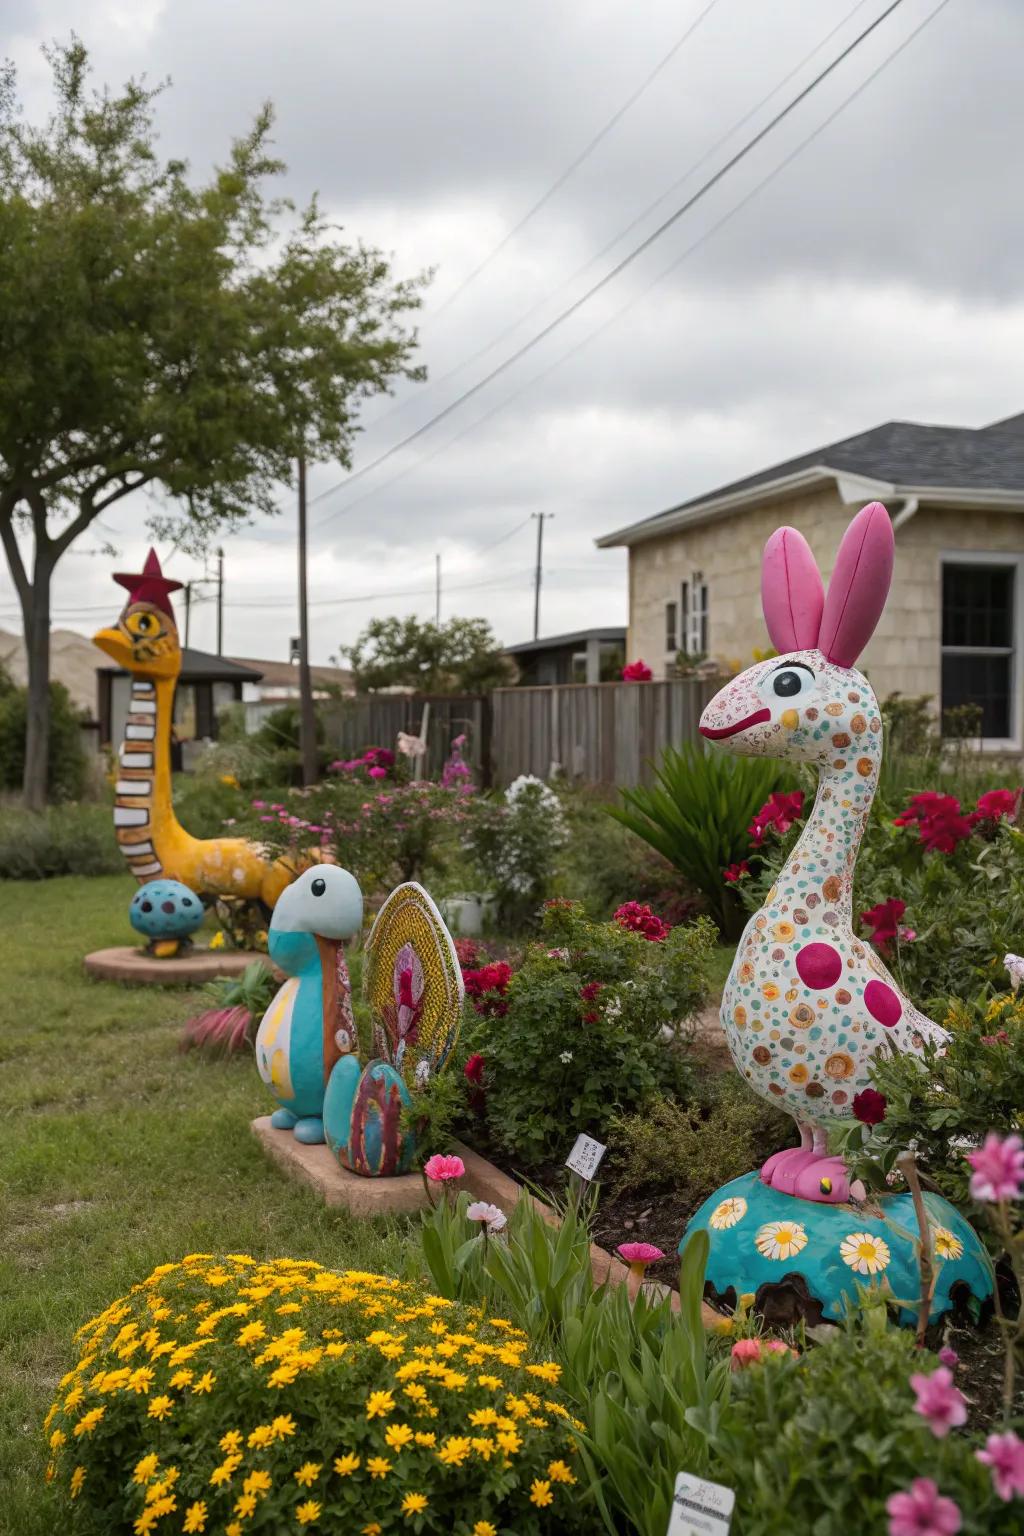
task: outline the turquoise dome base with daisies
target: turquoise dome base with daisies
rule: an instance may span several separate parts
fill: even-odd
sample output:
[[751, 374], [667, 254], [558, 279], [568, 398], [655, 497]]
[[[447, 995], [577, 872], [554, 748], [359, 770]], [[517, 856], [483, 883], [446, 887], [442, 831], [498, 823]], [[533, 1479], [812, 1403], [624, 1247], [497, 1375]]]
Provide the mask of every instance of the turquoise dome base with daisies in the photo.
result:
[[[783, 1324], [801, 1319], [839, 1321], [858, 1301], [858, 1288], [883, 1288], [902, 1325], [915, 1326], [921, 1286], [917, 1252], [918, 1224], [910, 1193], [887, 1194], [856, 1204], [829, 1204], [800, 1199], [772, 1189], [753, 1170], [723, 1186], [700, 1207], [689, 1222], [680, 1249], [693, 1231], [706, 1230], [710, 1246], [704, 1289], [709, 1301], [732, 1310], [740, 1299], [754, 1297], [753, 1308], [768, 1321]], [[930, 1225], [935, 1278], [929, 1321], [933, 1323], [950, 1310], [978, 1323], [992, 1308], [993, 1270], [979, 1236], [949, 1202], [929, 1192], [924, 1196]]]

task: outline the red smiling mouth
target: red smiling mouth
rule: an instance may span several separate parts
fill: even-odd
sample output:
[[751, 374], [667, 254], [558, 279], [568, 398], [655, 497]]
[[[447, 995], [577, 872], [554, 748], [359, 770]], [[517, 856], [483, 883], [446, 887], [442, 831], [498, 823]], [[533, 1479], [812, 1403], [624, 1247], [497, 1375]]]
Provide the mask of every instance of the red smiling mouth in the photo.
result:
[[716, 728], [700, 726], [699, 731], [702, 736], [714, 740], [728, 738], [756, 724], [771, 718], [771, 712], [769, 708], [763, 707], [757, 711], [737, 722], [724, 727]]

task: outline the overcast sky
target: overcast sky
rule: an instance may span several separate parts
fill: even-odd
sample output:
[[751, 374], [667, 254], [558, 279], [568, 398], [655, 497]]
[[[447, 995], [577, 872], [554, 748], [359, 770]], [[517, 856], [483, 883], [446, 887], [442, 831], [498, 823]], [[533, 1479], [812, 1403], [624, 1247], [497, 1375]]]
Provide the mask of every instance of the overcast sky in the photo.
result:
[[[434, 555], [442, 554], [443, 616], [486, 614], [505, 644], [531, 636], [535, 511], [547, 511], [542, 634], [627, 619], [625, 552], [594, 550], [595, 536], [771, 463], [894, 417], [975, 426], [1024, 409], [1024, 195], [1020, 171], [1024, 7], [1019, 0], [951, 0], [889, 66], [771, 180], [756, 190], [935, 9], [940, 0], [904, 0], [859, 49], [735, 170], [629, 268], [530, 353], [408, 449], [312, 507], [312, 659], [323, 662], [377, 613], [433, 614]], [[49, 78], [39, 45], [76, 31], [92, 51], [97, 82], [172, 77], [158, 114], [163, 148], [205, 172], [268, 97], [277, 108], [276, 145], [289, 167], [284, 189], [301, 202], [314, 191], [347, 232], [389, 252], [398, 276], [437, 269], [418, 323], [428, 381], [366, 406], [354, 469], [386, 451], [513, 353], [632, 249], [885, 7], [888, 0], [660, 0], [288, 0], [0, 0], [0, 53], [15, 59], [28, 114], [46, 111]], [[225, 648], [229, 654], [284, 657], [296, 627], [292, 492], [282, 487], [282, 518], [231, 537], [227, 546]], [[55, 580], [55, 624], [88, 632], [115, 613], [119, 598], [95, 529], [74, 546]], [[468, 286], [462, 286], [698, 21], [694, 32], [587, 158]], [[124, 502], [107, 522], [121, 569], [136, 569], [146, 550], [144, 501]], [[192, 643], [214, 648], [213, 604], [196, 610]], [[0, 627], [19, 628], [7, 571], [0, 578]], [[345, 478], [337, 465], [315, 468], [313, 497]], [[169, 567], [181, 580], [204, 574], [198, 563], [176, 556]]]

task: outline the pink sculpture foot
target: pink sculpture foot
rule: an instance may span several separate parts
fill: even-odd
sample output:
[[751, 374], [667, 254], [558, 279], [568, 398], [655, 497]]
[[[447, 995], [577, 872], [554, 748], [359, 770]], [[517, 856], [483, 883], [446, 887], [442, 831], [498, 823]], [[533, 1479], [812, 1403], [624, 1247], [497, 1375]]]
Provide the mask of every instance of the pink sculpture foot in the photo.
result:
[[760, 1179], [770, 1187], [780, 1189], [787, 1193], [793, 1193], [791, 1183], [803, 1168], [815, 1162], [819, 1157], [809, 1145], [793, 1148], [788, 1148], [769, 1157], [760, 1171]]
[[824, 1203], [843, 1203], [851, 1199], [851, 1186], [843, 1158], [817, 1155], [797, 1174], [790, 1192], [799, 1198]]

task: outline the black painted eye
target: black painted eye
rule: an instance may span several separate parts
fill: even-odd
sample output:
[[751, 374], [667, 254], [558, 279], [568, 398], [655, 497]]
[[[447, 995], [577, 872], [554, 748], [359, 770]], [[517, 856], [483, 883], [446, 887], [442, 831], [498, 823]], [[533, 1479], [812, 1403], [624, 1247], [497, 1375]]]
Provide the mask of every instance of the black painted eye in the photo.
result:
[[152, 903], [147, 900], [141, 903], [141, 910], [147, 913], [153, 911]]
[[802, 678], [798, 672], [790, 670], [785, 670], [777, 673], [773, 680], [773, 692], [780, 697], [792, 697], [800, 693], [802, 685]]
[[326, 889], [326, 881], [322, 878], [318, 877], [311, 882], [311, 891], [314, 896], [319, 897], [325, 893]]

